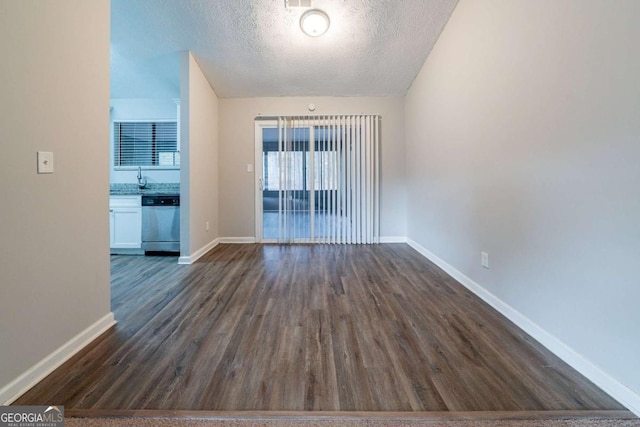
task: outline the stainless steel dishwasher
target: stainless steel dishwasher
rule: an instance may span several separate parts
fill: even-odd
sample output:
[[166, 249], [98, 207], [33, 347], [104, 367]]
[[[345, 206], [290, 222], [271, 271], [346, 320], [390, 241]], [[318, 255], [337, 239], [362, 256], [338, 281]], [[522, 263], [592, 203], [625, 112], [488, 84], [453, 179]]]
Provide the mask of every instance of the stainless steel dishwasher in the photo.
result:
[[180, 195], [143, 195], [141, 199], [142, 209], [142, 249], [146, 252], [180, 252]]

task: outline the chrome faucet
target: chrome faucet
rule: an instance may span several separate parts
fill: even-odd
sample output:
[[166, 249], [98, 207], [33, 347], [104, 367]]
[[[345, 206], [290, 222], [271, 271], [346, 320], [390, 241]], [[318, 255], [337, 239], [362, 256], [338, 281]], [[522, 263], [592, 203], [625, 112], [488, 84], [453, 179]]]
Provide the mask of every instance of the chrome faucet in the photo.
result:
[[146, 187], [147, 183], [147, 178], [143, 178], [145, 179], [143, 180], [141, 167], [138, 168], [138, 173], [137, 177], [138, 185], [139, 189], [143, 189]]

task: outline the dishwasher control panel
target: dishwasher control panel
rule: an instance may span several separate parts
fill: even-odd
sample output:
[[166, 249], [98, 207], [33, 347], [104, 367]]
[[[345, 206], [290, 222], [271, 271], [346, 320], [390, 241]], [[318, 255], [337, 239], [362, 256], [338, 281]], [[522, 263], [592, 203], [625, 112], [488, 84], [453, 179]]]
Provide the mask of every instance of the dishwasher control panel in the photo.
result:
[[166, 196], [168, 195], [142, 195], [141, 202], [142, 206], [180, 206], [180, 196], [178, 195]]

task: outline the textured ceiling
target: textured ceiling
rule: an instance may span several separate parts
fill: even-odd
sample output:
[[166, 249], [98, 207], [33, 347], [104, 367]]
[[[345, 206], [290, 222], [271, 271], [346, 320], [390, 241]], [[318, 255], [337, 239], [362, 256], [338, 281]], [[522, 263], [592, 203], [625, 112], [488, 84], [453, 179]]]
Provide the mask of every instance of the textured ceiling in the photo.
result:
[[111, 69], [111, 89], [113, 98], [177, 98], [179, 94], [179, 51], [191, 50], [217, 95], [223, 97], [305, 96], [367, 96], [404, 95], [431, 50], [457, 2], [453, 0], [313, 0], [313, 6], [326, 12], [331, 18], [331, 27], [325, 35], [315, 39], [304, 35], [299, 28], [299, 18], [306, 9], [285, 9], [284, 0], [112, 0]]

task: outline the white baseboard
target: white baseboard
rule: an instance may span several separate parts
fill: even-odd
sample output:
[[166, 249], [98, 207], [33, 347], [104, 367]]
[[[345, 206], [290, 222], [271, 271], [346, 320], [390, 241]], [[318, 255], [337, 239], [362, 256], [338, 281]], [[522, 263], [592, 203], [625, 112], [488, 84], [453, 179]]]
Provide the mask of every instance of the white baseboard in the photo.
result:
[[178, 264], [184, 265], [188, 265], [193, 263], [209, 251], [215, 247], [220, 243], [221, 238], [216, 238], [199, 249], [189, 256], [180, 256], [178, 260]]
[[74, 355], [107, 330], [116, 324], [113, 313], [109, 313], [84, 330], [33, 366], [20, 375], [11, 382], [0, 389], [0, 401], [4, 405], [9, 405], [69, 359]]
[[408, 239], [404, 236], [381, 236], [379, 240], [380, 243], [406, 243]]
[[255, 243], [256, 241], [255, 237], [223, 237], [225, 238], [220, 238], [220, 243], [231, 244], [248, 244]]
[[[219, 239], [219, 243], [224, 244], [249, 244], [256, 243], [255, 237], [222, 237]], [[407, 243], [407, 238], [403, 236], [381, 236], [380, 239], [380, 243]]]
[[215, 239], [189, 256], [180, 256], [178, 260], [178, 264], [184, 265], [188, 265], [193, 263], [209, 251], [221, 243], [244, 244], [255, 243], [255, 237], [222, 237]]
[[557, 338], [536, 324], [528, 318], [474, 281], [440, 258], [408, 237], [407, 243], [419, 253], [434, 263], [448, 274], [491, 306], [535, 339], [541, 344], [561, 359], [579, 372], [635, 414], [640, 417], [640, 395], [624, 385]]

